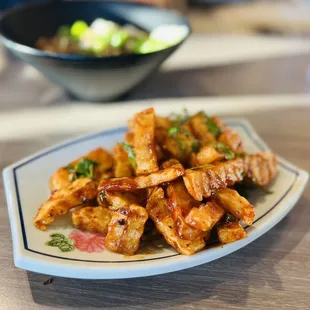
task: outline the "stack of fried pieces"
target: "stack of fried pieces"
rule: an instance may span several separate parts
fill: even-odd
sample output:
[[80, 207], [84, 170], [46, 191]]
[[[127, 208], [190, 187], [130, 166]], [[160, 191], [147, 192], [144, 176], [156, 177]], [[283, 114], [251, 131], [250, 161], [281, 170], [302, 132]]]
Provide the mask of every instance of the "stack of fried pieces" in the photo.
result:
[[218, 117], [210, 117], [203, 112], [190, 116], [186, 113], [163, 118], [155, 115], [153, 107], [136, 114], [129, 122], [129, 129], [125, 136], [125, 141], [115, 146], [112, 154], [101, 148], [97, 149], [56, 171], [50, 181], [51, 196], [40, 208], [34, 220], [35, 227], [45, 231], [47, 226], [55, 221], [56, 217], [72, 211], [72, 225], [80, 229], [105, 235], [105, 247], [114, 252], [132, 256], [138, 251], [140, 242], [148, 227], [152, 227], [172, 246], [181, 254], [190, 255], [204, 248], [212, 230], [216, 234], [220, 243], [229, 243], [246, 237], [246, 233], [239, 221], [251, 226], [255, 216], [255, 209], [247, 199], [241, 196], [233, 187], [238, 183], [244, 182], [261, 186], [267, 186], [277, 173], [277, 159], [272, 153], [266, 152], [250, 155], [245, 152], [241, 138], [235, 130], [227, 128]]

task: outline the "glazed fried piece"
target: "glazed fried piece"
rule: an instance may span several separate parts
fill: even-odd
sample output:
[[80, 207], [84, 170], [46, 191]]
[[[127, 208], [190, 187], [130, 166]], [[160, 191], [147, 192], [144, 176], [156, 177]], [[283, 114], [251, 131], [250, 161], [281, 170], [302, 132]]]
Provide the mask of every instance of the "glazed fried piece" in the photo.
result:
[[134, 191], [138, 189], [142, 189], [156, 186], [163, 183], [172, 181], [181, 176], [186, 172], [181, 164], [177, 164], [162, 170], [144, 176], [140, 176], [133, 178], [116, 178], [107, 180], [103, 180], [98, 187], [99, 191], [103, 190], [110, 191], [117, 191], [121, 192], [126, 191]]
[[72, 213], [72, 222], [73, 226], [79, 229], [92, 232], [101, 234], [106, 235], [108, 231], [108, 225], [111, 220], [112, 216], [112, 211], [100, 206], [96, 207], [91, 207], [87, 206], [87, 207], [80, 208], [76, 210]]
[[105, 198], [107, 201], [109, 205], [109, 209], [114, 210], [120, 209], [120, 208], [128, 206], [132, 204], [138, 204], [138, 205], [142, 204], [142, 202], [146, 201], [146, 195], [145, 190], [140, 190], [133, 193], [131, 192], [122, 192], [106, 191], [105, 194]]
[[204, 145], [206, 146], [201, 147], [198, 153], [197, 154], [193, 153], [191, 155], [191, 166], [194, 167], [201, 166], [213, 163], [213, 162], [221, 160], [224, 158], [223, 154], [219, 153], [213, 146], [209, 145]]
[[156, 116], [155, 119], [155, 134], [156, 142], [161, 145], [163, 144], [168, 134], [168, 129], [172, 126], [172, 122], [169, 118]]
[[51, 191], [52, 192], [56, 191], [60, 189], [70, 185], [71, 183], [70, 177], [70, 173], [68, 169], [64, 167], [61, 167], [56, 171], [50, 179], [49, 183], [49, 187]]
[[67, 167], [63, 167], [57, 170], [51, 178], [49, 184], [50, 189], [52, 192], [60, 189], [64, 187], [69, 185], [74, 179], [71, 171], [74, 167], [80, 163], [83, 164], [81, 161], [84, 159], [92, 160], [95, 163], [91, 169], [93, 171], [87, 171], [87, 167], [89, 169], [91, 167], [83, 166], [84, 175], [81, 177], [91, 177], [97, 182], [104, 178], [107, 171], [111, 169], [113, 165], [113, 159], [110, 153], [102, 148], [98, 148], [81, 157], [70, 163]]
[[186, 255], [190, 255], [195, 253], [199, 251], [204, 248], [205, 242], [203, 238], [198, 239], [194, 240], [185, 240], [180, 238], [177, 233], [174, 221], [171, 216], [168, 207], [168, 203], [164, 196], [164, 191], [160, 188], [156, 188], [153, 192], [149, 199], [147, 204], [146, 209], [149, 215], [155, 224], [157, 229], [164, 237], [168, 244], [172, 246], [180, 253]]
[[176, 159], [172, 158], [166, 161], [161, 164], [161, 169], [163, 169], [176, 165], [181, 163]]
[[208, 198], [217, 191], [228, 186], [232, 186], [234, 184], [243, 180], [244, 174], [244, 170], [243, 159], [237, 158], [238, 159], [231, 160], [224, 162], [219, 163], [209, 168], [195, 170], [187, 169], [183, 178], [187, 190], [196, 200], [200, 201], [204, 198]]
[[226, 188], [216, 192], [214, 196], [215, 201], [224, 209], [231, 214], [239, 219], [243, 221], [248, 225], [252, 225], [255, 215], [255, 210], [253, 206], [244, 197], [240, 196], [238, 192], [232, 189]]
[[144, 230], [144, 226], [148, 218], [148, 215], [146, 211], [143, 207], [134, 204], [125, 207], [113, 212], [112, 218], [108, 226], [108, 232], [105, 241], [105, 247], [111, 251], [119, 253], [126, 255], [133, 255], [139, 249], [140, 240]]
[[179, 181], [176, 181], [169, 184], [167, 188], [168, 202], [168, 206], [172, 217], [174, 221], [176, 230], [180, 238], [188, 240], [194, 240], [198, 238], [203, 238], [204, 232], [201, 230], [191, 226], [186, 223], [185, 218], [194, 206], [199, 207], [199, 202], [193, 199], [191, 195], [189, 195], [182, 180]]
[[197, 207], [192, 208], [188, 214], [185, 219], [186, 223], [191, 226], [201, 230], [205, 232], [210, 231], [214, 226], [214, 225], [218, 223], [225, 213], [225, 211], [219, 205], [214, 202], [208, 202], [205, 204], [201, 204], [198, 209]]
[[278, 165], [276, 156], [270, 152], [263, 152], [253, 155], [249, 155], [244, 158], [245, 173], [247, 178], [255, 184], [261, 186], [265, 186], [269, 184], [275, 177], [277, 173], [277, 169]]
[[118, 144], [114, 147], [114, 158], [115, 162], [114, 169], [114, 176], [118, 178], [123, 177], [132, 177], [133, 175], [132, 170], [132, 166], [128, 158], [128, 154], [127, 153], [123, 148], [123, 147]]
[[195, 136], [196, 137], [200, 140], [204, 142], [211, 143], [216, 141], [216, 137], [210, 132], [206, 122], [206, 116], [202, 113], [197, 113], [197, 114], [191, 117], [190, 120], [190, 124], [193, 132]]
[[242, 227], [239, 222], [232, 222], [230, 223], [220, 223], [217, 228], [217, 233], [219, 241], [224, 244], [231, 243], [242, 239], [247, 237], [247, 235], [245, 231]]
[[34, 225], [41, 230], [45, 231], [48, 225], [54, 222], [56, 217], [62, 215], [67, 214], [70, 210], [87, 202], [88, 200], [95, 199], [97, 195], [97, 188], [95, 184], [92, 180], [85, 178], [81, 179], [78, 179], [72, 183], [70, 185], [52, 193], [51, 197], [41, 206], [36, 216], [34, 221]]
[[159, 170], [158, 166], [156, 153], [155, 134], [155, 116], [153, 107], [136, 114], [134, 120], [134, 147], [136, 159], [136, 174], [141, 175], [158, 171]]
[[211, 119], [216, 125], [219, 128], [220, 132], [226, 131], [224, 130], [227, 129], [226, 125], [224, 124], [218, 116], [212, 116]]
[[131, 145], [135, 144], [134, 143], [134, 133], [132, 132], [126, 132], [124, 139], [125, 141]]
[[245, 151], [245, 149], [243, 145], [242, 139], [238, 133], [233, 129], [225, 129], [221, 134], [218, 139], [219, 142], [222, 143], [230, 148], [234, 153], [239, 154], [244, 153]]
[[163, 150], [172, 157], [178, 160], [183, 163], [187, 163], [193, 150], [194, 149], [198, 148], [198, 142], [192, 134], [191, 129], [188, 123], [180, 125], [174, 125], [168, 129], [168, 133], [162, 145]]

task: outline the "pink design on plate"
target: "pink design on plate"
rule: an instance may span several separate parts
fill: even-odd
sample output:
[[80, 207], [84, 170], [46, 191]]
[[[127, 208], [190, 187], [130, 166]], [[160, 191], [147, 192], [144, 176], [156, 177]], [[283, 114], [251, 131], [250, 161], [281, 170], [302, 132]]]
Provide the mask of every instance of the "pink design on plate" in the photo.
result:
[[75, 230], [69, 234], [68, 238], [73, 239], [75, 248], [83, 252], [93, 253], [94, 252], [101, 252], [105, 250], [104, 243], [105, 238], [102, 236], [94, 233]]

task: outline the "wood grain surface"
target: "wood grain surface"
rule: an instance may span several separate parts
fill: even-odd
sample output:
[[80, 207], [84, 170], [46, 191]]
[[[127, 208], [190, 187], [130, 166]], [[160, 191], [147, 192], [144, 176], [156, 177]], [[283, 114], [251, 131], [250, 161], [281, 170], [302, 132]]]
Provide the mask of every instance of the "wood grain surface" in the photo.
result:
[[[310, 186], [308, 185], [302, 197], [290, 214], [270, 231], [246, 247], [230, 255], [213, 262], [183, 271], [153, 277], [123, 280], [108, 280], [102, 281], [78, 280], [63, 278], [54, 278], [52, 283], [43, 285], [50, 277], [22, 270], [14, 267], [9, 223], [2, 180], [0, 180], [0, 310], [23, 309], [141, 309], [263, 309], [309, 309], [310, 301], [310, 224]], [[310, 171], [310, 142], [310, 106], [302, 108], [284, 108], [271, 112], [258, 112], [246, 116], [264, 139], [274, 151], [304, 169]], [[217, 94], [230, 93], [227, 89], [231, 83], [223, 78], [228, 74], [233, 78], [234, 93], [247, 93], [244, 89], [249, 85], [255, 86], [250, 77], [257, 78], [257, 83], [261, 82], [271, 91], [273, 87], [285, 94], [288, 83], [283, 85], [283, 72], [294, 71], [303, 81], [292, 78], [290, 87], [297, 92], [306, 88], [306, 77], [301, 74], [307, 70], [309, 58], [290, 57], [285, 60], [266, 61], [223, 67], [218, 71], [214, 70], [212, 84], [219, 86]], [[68, 138], [64, 135], [50, 136], [40, 138], [0, 141], [0, 169], [42, 148]], [[195, 72], [196, 80], [191, 79], [191, 71], [188, 76], [182, 78], [187, 90], [181, 88], [169, 89], [163, 80], [157, 79], [157, 93], [153, 85], [153, 97], [161, 97], [163, 88], [172, 96], [186, 96], [186, 91], [201, 94], [205, 91], [205, 83], [198, 84], [200, 72]], [[23, 81], [11, 79], [11, 86], [1, 94], [3, 105], [28, 100], [29, 105], [39, 105], [38, 98], [41, 89], [23, 96], [19, 95], [14, 83], [20, 83], [25, 88], [31, 84], [34, 90], [36, 81], [30, 79]], [[282, 71], [269, 71], [272, 65], [282, 67]], [[244, 72], [242, 80], [238, 73]], [[257, 84], [255, 93], [260, 93]]]

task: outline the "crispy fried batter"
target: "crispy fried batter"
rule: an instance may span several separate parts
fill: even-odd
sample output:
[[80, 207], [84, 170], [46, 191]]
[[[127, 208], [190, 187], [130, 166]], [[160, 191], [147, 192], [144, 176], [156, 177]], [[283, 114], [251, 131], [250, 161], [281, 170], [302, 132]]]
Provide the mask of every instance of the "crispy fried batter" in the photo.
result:
[[191, 165], [192, 167], [201, 166], [213, 163], [214, 162], [220, 160], [224, 158], [224, 155], [219, 153], [213, 146], [209, 145], [206, 145], [202, 147], [197, 154], [193, 153], [191, 155]]
[[277, 167], [278, 165], [276, 156], [270, 152], [264, 152], [253, 155], [249, 155], [244, 158], [245, 173], [248, 179], [249, 179], [255, 184], [261, 186], [265, 186], [269, 184], [273, 180], [277, 173]]
[[209, 142], [207, 143], [215, 142], [215, 137], [211, 132], [210, 134], [209, 129], [206, 123], [206, 120], [205, 116], [200, 113], [197, 114], [191, 117], [190, 122], [191, 127], [194, 134], [198, 139], [204, 142]]
[[212, 167], [203, 169], [195, 170], [187, 169], [183, 178], [187, 190], [196, 200], [200, 201], [204, 198], [208, 198], [217, 191], [228, 186], [231, 186], [236, 183], [243, 180], [244, 173], [244, 169], [243, 160], [240, 158], [216, 164]]
[[233, 129], [225, 129], [221, 134], [218, 139], [218, 141], [228, 146], [233, 152], [237, 154], [244, 153], [245, 151], [242, 140], [239, 134]]
[[127, 191], [134, 191], [138, 189], [148, 188], [149, 187], [153, 187], [163, 183], [172, 181], [181, 176], [185, 173], [184, 168], [179, 164], [172, 166], [167, 168], [144, 176], [139, 176], [135, 178], [118, 178], [106, 180], [103, 180], [98, 187], [99, 191], [103, 190], [112, 191], [120, 191], [118, 192]]
[[75, 181], [68, 186], [61, 189], [52, 193], [51, 197], [41, 206], [36, 216], [34, 221], [34, 225], [41, 230], [46, 230], [46, 226], [54, 222], [56, 217], [68, 213], [70, 209], [83, 204], [88, 200], [96, 198], [97, 193], [97, 189], [95, 183], [91, 180], [86, 178], [82, 178]]
[[193, 199], [191, 195], [189, 195], [182, 180], [173, 182], [167, 187], [168, 201], [168, 207], [175, 224], [176, 230], [180, 238], [188, 240], [194, 240], [198, 238], [203, 238], [205, 234], [202, 230], [196, 228], [191, 226], [186, 223], [185, 218], [193, 207], [199, 207], [199, 202]]
[[132, 132], [126, 132], [125, 135], [124, 140], [131, 145], [135, 144], [134, 143], [134, 133]]
[[114, 176], [118, 178], [121, 177], [129, 177], [133, 176], [132, 170], [132, 166], [128, 159], [128, 155], [126, 151], [118, 144], [114, 147], [114, 158], [115, 162], [114, 169]]
[[166, 161], [161, 164], [161, 169], [163, 169], [176, 165], [181, 163], [177, 160], [178, 159], [173, 158], [171, 159], [170, 159]]
[[108, 225], [111, 220], [112, 216], [112, 211], [100, 206], [96, 207], [91, 207], [87, 207], [79, 208], [72, 213], [72, 222], [73, 226], [79, 229], [92, 232], [101, 234], [106, 235], [108, 231]]
[[105, 193], [105, 197], [107, 201], [109, 204], [109, 209], [114, 210], [120, 209], [120, 208], [128, 206], [132, 204], [136, 204], [140, 205], [142, 203], [146, 201], [146, 195], [145, 190], [139, 190], [134, 193], [130, 192], [124, 192], [106, 191]]
[[51, 191], [52, 192], [60, 189], [70, 185], [71, 183], [70, 179], [70, 175], [69, 171], [65, 167], [61, 167], [56, 171], [50, 179], [49, 182], [49, 187]]
[[227, 188], [220, 190], [215, 193], [214, 198], [219, 205], [234, 216], [244, 221], [248, 225], [252, 225], [255, 215], [255, 210], [248, 200], [239, 195], [237, 191]]
[[157, 229], [164, 237], [168, 244], [174, 247], [178, 252], [182, 254], [189, 255], [193, 254], [201, 250], [205, 245], [204, 239], [190, 240], [185, 240], [180, 238], [177, 234], [175, 224], [169, 212], [168, 207], [168, 203], [164, 196], [164, 191], [160, 188], [156, 188], [149, 199], [147, 204], [146, 209], [149, 215], [155, 224]]
[[242, 227], [239, 222], [232, 222], [230, 223], [221, 223], [217, 228], [217, 232], [219, 241], [224, 244], [231, 243], [242, 239], [247, 237], [247, 235], [245, 231]]
[[[90, 159], [98, 164], [94, 167], [94, 181], [100, 181], [104, 176], [107, 171], [112, 168], [113, 164], [113, 159], [109, 152], [108, 152], [102, 148], [98, 148], [79, 158], [71, 162], [70, 165], [75, 166], [81, 159], [85, 158]], [[71, 183], [70, 177], [70, 173], [66, 167], [62, 167], [57, 170], [51, 178], [49, 184], [50, 189], [52, 192], [60, 189], [67, 186]]]
[[165, 139], [162, 143], [162, 147], [165, 152], [174, 158], [178, 160], [183, 163], [187, 162], [193, 150], [193, 147], [197, 142], [194, 136], [192, 135], [190, 126], [187, 123], [180, 126], [173, 127], [176, 131], [176, 133], [170, 135], [166, 135]]
[[191, 209], [189, 213], [186, 217], [185, 220], [187, 224], [191, 226], [206, 232], [206, 231], [210, 231], [214, 226], [222, 217], [225, 213], [225, 211], [218, 205], [214, 202], [207, 202], [206, 204], [202, 204], [198, 207], [200, 208], [195, 207]]
[[134, 120], [134, 147], [136, 158], [136, 165], [137, 163], [136, 174], [141, 175], [158, 171], [158, 166], [155, 146], [155, 136], [154, 138], [155, 130], [155, 116], [153, 107], [136, 114]]
[[144, 226], [148, 218], [148, 215], [146, 211], [143, 207], [133, 204], [132, 205], [124, 207], [114, 212], [111, 221], [108, 226], [108, 233], [105, 240], [105, 247], [111, 251], [127, 255], [133, 255], [138, 249], [140, 242], [140, 240], [144, 230]]

